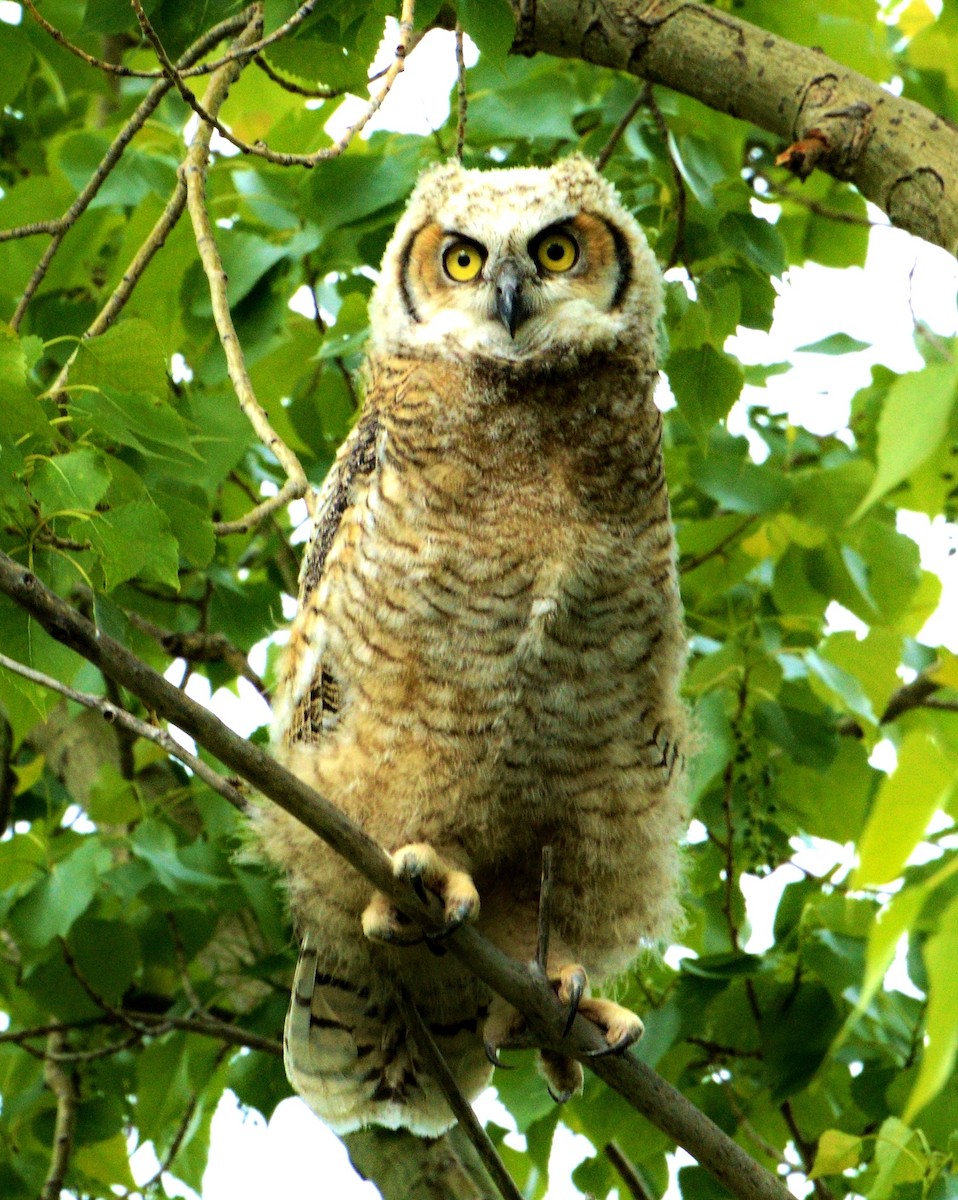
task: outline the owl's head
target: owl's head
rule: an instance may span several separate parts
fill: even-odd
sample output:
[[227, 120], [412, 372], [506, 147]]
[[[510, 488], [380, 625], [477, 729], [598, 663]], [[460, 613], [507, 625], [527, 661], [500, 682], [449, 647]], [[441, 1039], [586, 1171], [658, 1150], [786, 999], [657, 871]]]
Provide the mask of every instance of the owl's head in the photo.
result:
[[586, 158], [575, 156], [547, 168], [469, 170], [452, 161], [423, 173], [388, 245], [371, 305], [372, 352], [461, 361], [480, 360], [537, 367], [571, 365], [593, 351], [650, 357], [662, 303], [659, 271], [643, 234], [610, 185]]

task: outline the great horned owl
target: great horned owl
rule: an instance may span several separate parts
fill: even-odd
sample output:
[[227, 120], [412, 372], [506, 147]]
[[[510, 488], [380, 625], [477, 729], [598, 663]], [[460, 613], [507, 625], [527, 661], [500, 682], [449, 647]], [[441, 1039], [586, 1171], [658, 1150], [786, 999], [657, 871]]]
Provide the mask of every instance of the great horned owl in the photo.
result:
[[[440, 896], [450, 926], [468, 919], [508, 954], [529, 960], [535, 949], [541, 849], [554, 851], [553, 933], [548, 971], [561, 1001], [594, 1021], [618, 1049], [642, 1032], [638, 1018], [618, 1005], [588, 996], [588, 985], [620, 972], [637, 957], [641, 940], [666, 935], [675, 917], [684, 713], [676, 692], [685, 654], [671, 520], [661, 460], [661, 419], [652, 399], [661, 286], [653, 257], [634, 219], [589, 162], [576, 156], [547, 169], [467, 170], [452, 162], [423, 174], [388, 246], [373, 297], [365, 404], [324, 485], [275, 709], [277, 754], [289, 768], [339, 806], [392, 854], [397, 875]], [[274, 807], [259, 817], [266, 851], [285, 869], [303, 944], [287, 1026], [287, 1068], [296, 1090], [339, 1133], [373, 1122], [433, 1136], [453, 1123], [448, 1108], [408, 1038], [397, 1000], [399, 986], [412, 997], [469, 1099], [487, 1085], [496, 1049], [517, 1032], [517, 1015], [449, 955], [436, 957], [411, 925], [349, 865], [293, 819]], [[551, 1089], [560, 1099], [582, 1083], [578, 1064], [549, 1054], [542, 1065]]]

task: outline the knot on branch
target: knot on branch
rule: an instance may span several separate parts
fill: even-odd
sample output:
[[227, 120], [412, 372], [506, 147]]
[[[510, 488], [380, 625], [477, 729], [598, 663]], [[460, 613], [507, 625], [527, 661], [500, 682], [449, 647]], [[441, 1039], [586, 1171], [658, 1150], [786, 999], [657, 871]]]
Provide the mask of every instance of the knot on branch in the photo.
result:
[[946, 240], [939, 214], [946, 190], [945, 183], [938, 171], [931, 167], [922, 166], [895, 180], [887, 193], [886, 210], [893, 224], [935, 244], [945, 245]]
[[833, 72], [814, 78], [807, 84], [796, 114], [792, 144], [775, 161], [804, 180], [818, 165], [838, 179], [851, 179], [873, 132], [872, 106], [863, 100], [852, 100], [846, 104], [842, 103], [843, 81]]

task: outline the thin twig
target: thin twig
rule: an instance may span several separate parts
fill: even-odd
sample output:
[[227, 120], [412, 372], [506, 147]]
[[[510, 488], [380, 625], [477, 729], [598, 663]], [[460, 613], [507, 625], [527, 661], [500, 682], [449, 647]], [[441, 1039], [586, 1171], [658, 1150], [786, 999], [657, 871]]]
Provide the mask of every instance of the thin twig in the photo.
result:
[[676, 200], [676, 236], [670, 256], [665, 269], [668, 270], [681, 261], [690, 279], [694, 277], [685, 253], [685, 238], [687, 203], [687, 193], [685, 180], [671, 148], [669, 129], [664, 115], [655, 98], [652, 86], [649, 81], [643, 90], [643, 95], [661, 138], [672, 176]]
[[146, 738], [159, 746], [168, 754], [177, 758], [205, 783], [240, 811], [246, 812], [248, 806], [240, 791], [177, 741], [166, 731], [139, 718], [101, 697], [78, 691], [1, 653], [0, 666], [88, 708], [99, 711], [108, 723], [116, 723], [140, 737]]
[[692, 558], [680, 559], [679, 568], [679, 573], [684, 574], [694, 570], [713, 558], [722, 554], [727, 548], [747, 531], [757, 520], [757, 516], [750, 516], [723, 537], [711, 548]]
[[[109, 147], [89, 180], [62, 216], [52, 223], [43, 223], [49, 227], [41, 231], [53, 233], [52, 239], [29, 279], [10, 322], [11, 328], [17, 330], [34, 295], [42, 282], [53, 259], [67, 234], [94, 198], [132, 140], [169, 91], [172, 84], [167, 78], [158, 80], [137, 107]], [[234, 17], [221, 22], [202, 35], [178, 60], [177, 69], [193, 62], [225, 37], [242, 27], [242, 22]], [[20, 230], [0, 231], [0, 242], [20, 235]]]
[[[272, 427], [264, 410], [257, 400], [231, 316], [227, 292], [227, 277], [217, 245], [206, 201], [206, 175], [209, 161], [212, 125], [200, 123], [181, 171], [187, 187], [187, 206], [192, 222], [202, 265], [208, 281], [214, 320], [226, 358], [228, 371], [241, 407], [261, 442], [269, 448], [286, 473], [287, 480], [276, 496], [259, 505], [240, 522], [223, 522], [216, 527], [217, 533], [245, 532], [292, 499], [304, 497], [311, 514], [313, 495], [298, 457], [283, 441]], [[209, 110], [214, 113], [221, 107], [241, 69], [238, 63], [229, 63], [213, 76], [204, 99]], [[255, 36], [258, 26], [252, 21], [238, 40], [242, 42]]]
[[48, 1036], [47, 1048], [52, 1054], [45, 1059], [44, 1074], [45, 1082], [56, 1098], [57, 1103], [51, 1162], [40, 1195], [40, 1200], [59, 1200], [65, 1181], [73, 1148], [79, 1100], [75, 1080], [56, 1056], [62, 1052], [66, 1044], [65, 1034], [60, 1031], [52, 1031]]
[[463, 30], [461, 24], [457, 21], [455, 28], [455, 52], [457, 67], [457, 118], [456, 157], [461, 163], [463, 156], [466, 131], [468, 103], [466, 81], [466, 71], [464, 59]]
[[459, 1088], [457, 1082], [417, 1008], [406, 992], [400, 991], [400, 1008], [415, 1045], [425, 1059], [427, 1069], [439, 1085], [452, 1111], [480, 1158], [504, 1200], [522, 1200], [522, 1195], [512, 1179], [488, 1135]]
[[637, 1200], [652, 1200], [651, 1195], [633, 1165], [615, 1141], [605, 1144], [604, 1152], [622, 1179], [632, 1196]]
[[[792, 1135], [793, 1142], [802, 1162], [804, 1174], [809, 1177], [813, 1169], [817, 1150], [817, 1143], [806, 1140], [799, 1129], [790, 1101], [786, 1100], [778, 1107]], [[820, 1200], [832, 1200], [832, 1192], [820, 1177], [809, 1180], [813, 1184], [814, 1195]]]
[[[190, 67], [180, 73], [184, 79], [211, 74], [228, 63], [247, 60], [286, 36], [306, 19], [316, 6], [319, 0], [307, 0], [280, 26], [267, 36], [247, 47], [236, 49], [216, 60]], [[147, 79], [163, 79], [165, 74], [162, 70], [139, 70], [93, 56], [69, 41], [61, 31], [47, 22], [37, 10], [32, 0], [24, 0], [25, 6], [37, 22], [63, 47], [89, 65], [108, 74], [124, 77]], [[228, 20], [233, 29], [245, 26], [255, 13], [252, 5]]]
[[[137, 1186], [136, 1194], [146, 1196], [162, 1179], [163, 1175], [169, 1171], [182, 1146], [190, 1125], [194, 1118], [201, 1096], [201, 1089], [196, 1089], [191, 1094], [186, 1104], [182, 1117], [166, 1153], [153, 1174], [143, 1183]], [[224, 1046], [214, 1059], [213, 1070], [218, 1068], [227, 1054], [227, 1050]], [[134, 1194], [128, 1191], [126, 1197]]]
[[[415, 0], [404, 0], [399, 21], [400, 35], [393, 62], [384, 73], [382, 87], [371, 97], [363, 114], [335, 143], [309, 154], [284, 153], [273, 151], [263, 142], [249, 143], [235, 136], [230, 129], [219, 121], [216, 115], [210, 108], [198, 101], [184, 82], [184, 76], [171, 61], [142, 6], [141, 0], [130, 0], [145, 35], [153, 46], [167, 79], [176, 87], [182, 98], [208, 128], [207, 137], [213, 129], [244, 154], [261, 157], [277, 165], [314, 167], [317, 163], [340, 156], [378, 111], [405, 65], [405, 60], [416, 40], [413, 27]], [[231, 59], [223, 69], [233, 68], [238, 72], [241, 68]]]
[[[291, 477], [276, 494], [256, 506], [242, 518], [231, 521], [213, 522], [213, 531], [218, 536], [226, 536], [247, 533], [256, 528], [267, 518], [294, 500], [304, 498], [311, 516], [313, 511], [315, 495], [307, 483], [303, 472], [302, 479]], [[275, 445], [269, 446], [276, 453]], [[293, 456], [292, 451], [287, 452]]]
[[126, 615], [131, 623], [155, 640], [171, 658], [182, 658], [193, 664], [220, 662], [224, 663], [239, 676], [245, 678], [263, 697], [269, 697], [262, 679], [251, 667], [245, 654], [222, 633], [210, 633], [203, 630], [185, 632], [163, 629], [131, 609]]
[[597, 156], [595, 162], [596, 169], [600, 171], [604, 169], [612, 155], [614, 150], [639, 110], [648, 103], [647, 97], [650, 90], [650, 85], [646, 84], [644, 88], [637, 94], [613, 130], [606, 143]]
[[548, 970], [548, 955], [551, 924], [551, 912], [553, 887], [552, 868], [552, 845], [547, 845], [542, 848], [541, 865], [541, 879], [538, 914], [536, 953], [536, 962], [545, 975]]
[[[175, 1030], [193, 1033], [224, 1041], [228, 1044], [259, 1051], [282, 1059], [283, 1051], [282, 1042], [243, 1029], [213, 1017], [204, 1019], [194, 1017], [172, 1016], [124, 1008], [117, 1010], [122, 1016], [122, 1020], [107, 1011], [100, 1017], [87, 1018], [73, 1023], [57, 1022], [42, 1026], [0, 1033], [0, 1044], [11, 1043], [27, 1048], [27, 1042], [54, 1034], [120, 1024], [128, 1028], [133, 1025], [137, 1041], [144, 1036], [156, 1036]], [[64, 1061], [71, 1061], [82, 1052], [60, 1051], [60, 1058]], [[126, 1039], [114, 1044], [117, 1051], [126, 1047]]]

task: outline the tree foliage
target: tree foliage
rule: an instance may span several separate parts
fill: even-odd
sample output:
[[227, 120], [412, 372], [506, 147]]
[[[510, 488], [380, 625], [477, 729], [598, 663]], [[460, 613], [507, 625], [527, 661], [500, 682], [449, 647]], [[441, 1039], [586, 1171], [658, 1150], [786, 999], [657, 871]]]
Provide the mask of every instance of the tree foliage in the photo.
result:
[[[941, 589], [897, 521], [900, 509], [955, 519], [958, 424], [956, 344], [916, 328], [923, 368], [899, 375], [882, 366], [852, 399], [848, 427], [821, 436], [778, 413], [761, 389], [785, 364], [747, 365], [728, 342], [737, 329], [768, 331], [787, 270], [809, 261], [844, 270], [864, 263], [871, 211], [852, 187], [817, 171], [803, 183], [775, 164], [781, 140], [679, 94], [579, 60], [507, 55], [516, 27], [505, 0], [463, 1], [458, 16], [481, 52], [468, 77], [467, 165], [546, 163], [573, 150], [599, 156], [668, 271], [662, 361], [672, 396], [665, 449], [691, 648], [686, 691], [701, 737], [691, 775], [684, 956], [644, 960], [617, 991], [647, 1022], [638, 1053], [762, 1164], [828, 1197], [941, 1200], [958, 1195], [958, 985], [958, 657], [920, 636]], [[456, 149], [458, 107], [431, 137], [381, 132], [339, 144], [324, 126], [364, 83], [393, 4], [340, 0], [302, 12], [289, 0], [262, 4], [268, 43], [254, 60], [237, 58], [228, 96], [208, 73], [158, 79], [157, 43], [185, 68], [219, 61], [256, 14], [231, 0], [55, 0], [15, 23], [0, 27], [0, 287], [0, 547], [158, 671], [247, 697], [269, 693], [286, 596], [294, 595], [304, 507], [270, 503], [297, 470], [318, 487], [355, 414], [372, 273], [419, 170]], [[184, 769], [163, 747], [11, 670], [0, 672], [0, 1010], [0, 1195], [180, 1195], [179, 1182], [201, 1190], [212, 1116], [226, 1088], [266, 1117], [289, 1092], [278, 1047], [295, 951], [277, 882], [242, 854], [242, 819], [200, 773]], [[732, 1], [714, 6], [777, 36], [813, 46], [953, 121], [958, 120], [958, 5], [837, 0], [812, 6]], [[665, 1192], [671, 1143], [597, 1079], [558, 1109], [521, 1055], [494, 1083], [527, 1141], [522, 1154], [489, 1129], [524, 1195], [544, 1196], [550, 1145], [560, 1122], [595, 1145], [573, 1178], [582, 1195], [631, 1194], [606, 1146], [612, 1140], [653, 1195]], [[150, 719], [143, 706], [0, 595], [2, 653], [52, 680]], [[784, 887], [769, 948], [753, 954], [740, 878], [767, 876], [813, 844], [823, 865]], [[223, 347], [223, 318], [197, 212], [208, 212], [252, 403]], [[185, 90], [248, 151], [218, 140], [208, 173], [187, 145], [198, 124]], [[700, 1166], [678, 1176], [686, 1200], [725, 1194]], [[129, 1152], [149, 1141], [165, 1173], [134, 1182]], [[824, 366], [862, 347], [839, 328], [816, 349]], [[446, 13], [421, 2], [410, 44]], [[858, 618], [860, 633], [833, 630], [834, 603]], [[872, 760], [879, 741], [897, 752], [886, 770]], [[312, 170], [282, 159], [311, 155]]]

